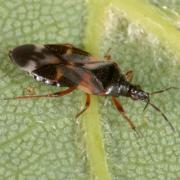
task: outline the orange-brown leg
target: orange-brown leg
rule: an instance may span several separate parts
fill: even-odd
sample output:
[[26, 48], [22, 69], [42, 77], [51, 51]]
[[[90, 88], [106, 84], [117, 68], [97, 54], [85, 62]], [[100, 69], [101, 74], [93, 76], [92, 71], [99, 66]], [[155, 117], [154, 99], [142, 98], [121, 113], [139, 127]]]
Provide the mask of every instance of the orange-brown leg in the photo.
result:
[[110, 53], [111, 48], [109, 48], [105, 54], [104, 57], [104, 59], [108, 61], [112, 59]]
[[133, 72], [134, 71], [130, 70], [126, 72], [125, 76], [127, 81], [131, 82], [133, 78]]
[[106, 61], [110, 61], [112, 59], [111, 56], [112, 55], [106, 54], [104, 57], [104, 58]]
[[44, 98], [42, 97], [46, 98], [50, 98], [63, 96], [70, 93], [77, 88], [75, 87], [71, 87], [67, 89], [66, 90], [50, 94], [40, 95], [26, 96], [19, 96], [11, 98], [4, 98], [4, 100], [8, 100], [21, 99], [25, 99], [40, 98]]
[[113, 96], [112, 95], [112, 100], [115, 106], [119, 112], [128, 123], [132, 129], [136, 131], [138, 133], [136, 130], [136, 127], [131, 120], [127, 115], [124, 109], [119, 101]]
[[83, 113], [87, 110], [90, 105], [90, 95], [88, 94], [86, 94], [86, 100], [85, 107], [78, 113], [77, 113], [75, 117], [77, 118]]

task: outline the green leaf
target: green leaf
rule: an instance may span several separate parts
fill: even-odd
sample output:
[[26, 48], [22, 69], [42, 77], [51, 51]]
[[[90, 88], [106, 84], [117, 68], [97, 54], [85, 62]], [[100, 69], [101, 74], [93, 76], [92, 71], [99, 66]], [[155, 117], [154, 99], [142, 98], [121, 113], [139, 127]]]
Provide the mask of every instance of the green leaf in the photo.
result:
[[[132, 101], [122, 97], [120, 99], [129, 116], [137, 127], [137, 130], [143, 132], [143, 137], [138, 137], [114, 108], [110, 98], [97, 97], [93, 96], [91, 100], [91, 105], [87, 112], [82, 115], [78, 124], [74, 118], [76, 114], [84, 104], [84, 96], [80, 91], [76, 91], [71, 94], [61, 98], [28, 100], [1, 100], [0, 113], [0, 179], [71, 179], [75, 180], [94, 179], [106, 180], [113, 179], [180, 179], [180, 164], [179, 151], [180, 147], [179, 122], [180, 113], [179, 108], [180, 101], [178, 89], [151, 96], [152, 102], [158, 106], [166, 114], [176, 130], [173, 132], [161, 115], [150, 107], [143, 114], [144, 103]], [[123, 73], [132, 68], [134, 74], [133, 83], [141, 85], [146, 91], [150, 92], [172, 86], [179, 87], [180, 81], [179, 75], [180, 65], [180, 33], [179, 29], [180, 15], [179, 1], [167, 1], [110, 0], [88, 1], [82, 0], [66, 1], [56, 0], [50, 1], [46, 0], [26, 1], [0, 1], [0, 57], [1, 61], [0, 70], [1, 80], [0, 84], [1, 98], [21, 95], [42, 94], [59, 91], [58, 87], [53, 87], [37, 82], [13, 65], [8, 58], [8, 50], [21, 44], [30, 43], [44, 44], [49, 43], [71, 43], [78, 47], [85, 49], [102, 58], [109, 48], [113, 60], [118, 63]]]

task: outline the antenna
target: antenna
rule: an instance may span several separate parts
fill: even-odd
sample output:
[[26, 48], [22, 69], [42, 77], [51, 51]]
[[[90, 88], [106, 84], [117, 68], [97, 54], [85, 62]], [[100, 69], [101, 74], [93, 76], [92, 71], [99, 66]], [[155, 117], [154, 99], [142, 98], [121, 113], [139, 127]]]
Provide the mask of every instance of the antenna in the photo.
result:
[[173, 87], [169, 87], [165, 89], [152, 92], [153, 93], [149, 93], [152, 95], [165, 92], [166, 91], [168, 91], [172, 89], [180, 89], [180, 88], [172, 86]]
[[174, 127], [173, 126], [166, 116], [157, 106], [153, 104], [149, 101], [148, 104], [149, 104], [157, 111], [163, 116], [165, 121], [169, 124], [172, 130], [175, 131]]

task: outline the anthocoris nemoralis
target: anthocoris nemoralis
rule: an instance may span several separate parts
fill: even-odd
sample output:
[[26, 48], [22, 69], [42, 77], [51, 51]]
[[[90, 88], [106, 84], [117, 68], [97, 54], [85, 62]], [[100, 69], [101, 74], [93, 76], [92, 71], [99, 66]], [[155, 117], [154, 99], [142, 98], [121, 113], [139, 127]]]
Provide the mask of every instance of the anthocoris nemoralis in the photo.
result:
[[42, 45], [30, 44], [26, 44], [17, 47], [10, 51], [9, 52], [9, 56], [12, 61], [16, 64], [23, 70], [29, 73], [35, 80], [43, 82], [50, 85], [54, 85], [60, 87], [67, 87], [67, 89], [62, 91], [51, 94], [44, 95], [26, 96], [20, 96], [12, 98], [5, 98], [8, 99], [24, 99], [29, 98], [52, 97], [58, 97], [63, 96], [70, 93], [75, 90], [78, 89], [86, 93], [86, 101], [84, 109], [77, 114], [76, 117], [80, 116], [84, 111], [86, 111], [90, 104], [90, 95], [105, 96], [111, 96], [114, 104], [117, 109], [123, 117], [128, 122], [132, 129], [136, 130], [136, 127], [126, 113], [120, 102], [116, 97], [121, 96], [129, 97], [134, 100], [141, 100], [147, 103], [144, 109], [149, 105], [150, 105], [163, 116], [164, 119], [169, 123], [170, 127], [174, 130], [174, 128], [165, 115], [159, 108], [150, 101], [150, 95], [163, 92], [172, 88], [176, 88], [177, 87], [172, 87], [162, 90], [149, 93], [143, 90], [139, 85], [135, 85], [131, 83], [133, 72], [129, 71], [125, 74], [122, 73], [118, 66], [115, 62], [110, 60], [110, 56], [105, 56], [104, 60], [100, 61], [89, 53], [85, 51], [75, 47], [70, 44], [50, 44]]

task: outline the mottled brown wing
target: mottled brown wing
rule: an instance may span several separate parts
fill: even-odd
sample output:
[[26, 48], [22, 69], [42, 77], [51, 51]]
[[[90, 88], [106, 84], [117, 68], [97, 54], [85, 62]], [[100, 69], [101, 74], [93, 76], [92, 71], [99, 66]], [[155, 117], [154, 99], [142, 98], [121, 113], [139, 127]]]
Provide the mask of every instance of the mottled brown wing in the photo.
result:
[[72, 62], [70, 63], [82, 63], [86, 61], [96, 61], [97, 59], [96, 57], [92, 56], [89, 52], [82, 50], [78, 48], [77, 48], [71, 44], [47, 44], [45, 45], [44, 45], [47, 49], [52, 51], [54, 55], [55, 53], [56, 55], [56, 56], [63, 60], [70, 61]]
[[99, 94], [104, 91], [102, 84], [91, 71], [82, 66], [67, 65], [61, 64], [56, 64], [58, 65], [49, 64], [51, 65], [46, 65], [41, 67], [41, 68], [35, 70], [31, 73], [35, 79], [43, 82], [47, 84], [61, 86], [69, 86], [67, 87], [77, 86], [77, 88], [89, 94]]
[[46, 65], [57, 64], [72, 64], [70, 65], [79, 64], [84, 64], [88, 62], [92, 62], [98, 59], [92, 56], [87, 52], [68, 44], [57, 44], [45, 45], [29, 44], [25, 44], [23, 45], [18, 46], [10, 51], [9, 52], [9, 56], [11, 60], [23, 70], [29, 72], [29, 73]]

